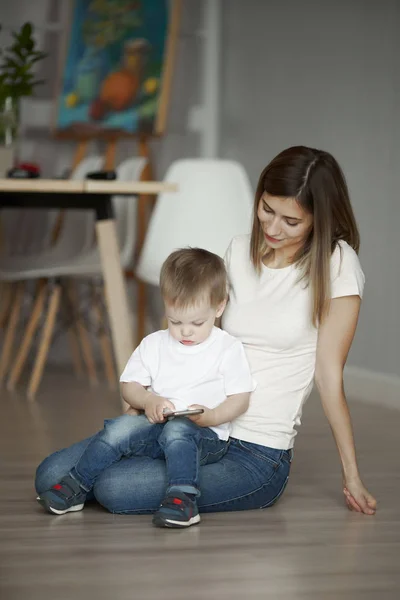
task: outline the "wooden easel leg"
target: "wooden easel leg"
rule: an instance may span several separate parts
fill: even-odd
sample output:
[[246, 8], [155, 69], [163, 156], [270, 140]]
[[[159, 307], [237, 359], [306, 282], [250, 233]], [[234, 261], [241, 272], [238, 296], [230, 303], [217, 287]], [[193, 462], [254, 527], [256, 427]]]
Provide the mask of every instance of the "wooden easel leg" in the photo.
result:
[[45, 301], [47, 288], [46, 290], [46, 282], [43, 280], [39, 282], [37, 296], [30, 314], [23, 338], [19, 347], [7, 384], [7, 388], [9, 391], [13, 391], [21, 375], [36, 331], [39, 325], [40, 319]]
[[[89, 140], [82, 140], [78, 143], [71, 166], [71, 170], [74, 170], [83, 159], [87, 153], [88, 146], [89, 144]], [[65, 210], [61, 209], [58, 213], [53, 229], [51, 237], [51, 245], [55, 244], [60, 234], [63, 225], [65, 214]]]
[[112, 139], [107, 143], [105, 155], [104, 165], [104, 169], [108, 171], [112, 171], [115, 167], [116, 157], [117, 142], [117, 139]]
[[72, 163], [71, 168], [73, 170], [80, 164], [85, 157], [86, 156], [89, 144], [89, 140], [85, 139], [87, 140], [83, 140], [79, 141], [76, 149]]
[[[150, 211], [149, 209], [154, 206], [155, 200], [153, 196], [149, 201], [149, 197], [144, 195], [138, 195], [137, 223], [137, 240], [135, 262], [136, 263], [139, 257], [143, 247], [147, 230]], [[147, 299], [147, 287], [144, 281], [137, 279], [137, 336], [136, 341], [138, 345], [144, 337], [146, 333]], [[148, 160], [141, 174], [141, 181], [151, 180], [152, 176], [152, 167], [150, 157], [150, 150], [147, 138], [139, 139], [139, 156], [144, 157]]]
[[138, 346], [142, 340], [145, 336], [146, 327], [147, 303], [147, 288], [145, 283], [141, 280], [137, 280], [137, 325], [136, 327], [137, 331], [136, 333], [137, 337], [136, 342]]

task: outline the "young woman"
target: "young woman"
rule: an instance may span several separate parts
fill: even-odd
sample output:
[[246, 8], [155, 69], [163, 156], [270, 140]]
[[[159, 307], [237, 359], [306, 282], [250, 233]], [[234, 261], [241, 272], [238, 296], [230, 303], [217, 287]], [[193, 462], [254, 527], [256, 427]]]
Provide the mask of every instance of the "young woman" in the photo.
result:
[[[288, 480], [296, 429], [300, 424], [302, 408], [315, 381], [336, 442], [342, 466], [345, 498], [349, 508], [370, 515], [375, 513], [376, 501], [363, 485], [358, 469], [350, 417], [343, 388], [343, 370], [356, 328], [365, 279], [358, 258], [359, 236], [343, 174], [335, 159], [327, 152], [301, 146], [290, 148], [279, 154], [262, 172], [255, 197], [254, 218], [251, 235], [234, 238], [225, 256], [230, 282], [230, 298], [222, 323], [223, 328], [243, 342], [257, 388], [252, 395], [248, 411], [233, 423], [229, 450], [220, 462], [201, 467], [199, 512], [228, 511], [268, 507], [278, 500]], [[93, 491], [95, 499], [111, 512], [132, 513], [154, 512], [161, 502], [166, 484], [165, 463], [161, 460], [133, 457], [123, 459], [106, 470], [97, 481]], [[90, 438], [49, 456], [38, 468], [36, 486], [39, 493], [56, 483], [68, 472], [90, 442]], [[209, 427], [206, 410], [196, 423]]]

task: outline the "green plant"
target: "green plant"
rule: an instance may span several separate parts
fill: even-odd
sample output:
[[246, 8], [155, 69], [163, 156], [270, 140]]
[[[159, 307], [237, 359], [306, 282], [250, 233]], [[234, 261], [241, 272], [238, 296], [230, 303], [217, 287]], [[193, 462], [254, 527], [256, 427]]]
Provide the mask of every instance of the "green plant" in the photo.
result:
[[43, 83], [45, 81], [36, 79], [33, 70], [35, 64], [45, 58], [47, 54], [38, 50], [36, 42], [33, 36], [33, 28], [31, 23], [27, 22], [21, 28], [18, 32], [12, 32], [13, 40], [12, 45], [0, 51], [0, 55], [2, 59], [0, 66], [0, 101], [4, 102], [6, 97], [12, 97], [17, 103], [20, 97], [32, 95], [35, 87]]

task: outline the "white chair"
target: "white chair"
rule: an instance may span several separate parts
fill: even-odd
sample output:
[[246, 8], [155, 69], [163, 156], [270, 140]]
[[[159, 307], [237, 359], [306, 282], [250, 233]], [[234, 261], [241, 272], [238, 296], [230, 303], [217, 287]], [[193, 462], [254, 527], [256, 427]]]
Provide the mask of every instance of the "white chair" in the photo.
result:
[[[26, 280], [35, 281], [36, 277], [29, 276], [25, 278], [20, 277], [22, 270], [31, 273], [36, 269], [48, 266], [60, 260], [66, 260], [81, 254], [89, 249], [93, 243], [94, 215], [89, 211], [36, 211], [36, 219], [32, 224], [31, 215], [32, 211], [21, 211], [22, 218], [18, 219], [18, 211], [10, 211], [10, 215], [17, 217], [14, 223], [17, 228], [18, 243], [14, 253], [6, 253], [0, 259], [0, 281], [2, 285], [2, 293], [0, 311], [0, 323], [8, 321], [5, 333], [0, 360], [0, 383], [3, 379], [10, 363], [16, 332], [21, 316], [24, 300], [31, 297], [31, 290], [27, 289]], [[83, 180], [89, 172], [101, 169], [104, 159], [100, 156], [90, 156], [81, 161], [71, 174], [71, 180]], [[45, 287], [41, 281], [32, 314], [38, 322], [45, 300]], [[58, 237], [53, 244], [52, 235], [58, 219], [61, 226]], [[39, 219], [41, 215], [46, 224], [46, 229], [35, 227], [40, 223]], [[73, 338], [71, 329], [69, 337], [71, 344], [71, 349], [76, 349], [76, 344]], [[74, 359], [76, 369], [80, 374], [81, 368]], [[30, 233], [27, 241], [24, 234], [28, 229]], [[11, 239], [9, 245], [11, 250], [13, 246]]]
[[[19, 269], [0, 269], [0, 280], [14, 281], [37, 280], [49, 279], [52, 283], [49, 295], [48, 308], [37, 356], [28, 389], [28, 396], [34, 398], [41, 379], [61, 299], [62, 285], [60, 278], [71, 280], [77, 278], [99, 278], [102, 273], [100, 255], [96, 245], [88, 248], [86, 244], [85, 250], [70, 257], [52, 256], [41, 260], [40, 264], [31, 265], [27, 268], [21, 265]], [[113, 200], [121, 251], [121, 263], [124, 269], [131, 266], [136, 238], [136, 197], [116, 196]], [[20, 376], [37, 329], [47, 290], [44, 286], [39, 292], [35, 305], [31, 313], [26, 332], [15, 361], [8, 383], [9, 390], [14, 388]], [[137, 181], [147, 161], [144, 157], [125, 160], [117, 169], [117, 179], [124, 181]], [[115, 385], [116, 380], [108, 336], [103, 329], [100, 341], [108, 379], [111, 385]], [[71, 303], [77, 317], [77, 326], [82, 334], [85, 328], [78, 305], [79, 300], [76, 292], [68, 285], [64, 298]], [[88, 341], [81, 343], [82, 351], [92, 384], [97, 382], [95, 366], [89, 355]], [[99, 322], [103, 321], [105, 315], [100, 313], [100, 306], [95, 307]], [[93, 240], [93, 227], [90, 236]]]
[[[93, 215], [88, 211], [67, 211], [44, 210], [39, 211], [32, 209], [17, 210], [9, 209], [1, 212], [4, 240], [4, 244], [0, 258], [0, 270], [19, 271], [23, 268], [31, 268], [59, 258], [67, 258], [78, 254], [85, 250], [93, 243]], [[7, 275], [1, 283], [0, 314], [0, 326], [3, 326], [6, 319], [9, 315], [10, 306], [16, 294], [16, 304], [19, 305], [18, 298], [22, 299], [22, 293], [17, 294], [17, 285], [10, 283], [15, 280]], [[71, 174], [71, 179], [78, 180], [84, 179], [89, 172], [99, 170], [102, 166], [104, 158], [98, 156], [92, 156], [83, 160]], [[63, 223], [57, 240], [53, 240], [53, 234], [57, 223]], [[0, 382], [4, 373], [4, 360], [0, 359]]]
[[26, 257], [47, 250], [51, 244], [52, 238], [52, 234], [58, 215], [58, 210], [45, 210], [39, 211], [32, 209], [3, 209], [1, 212], [1, 222], [2, 244], [0, 260], [4, 261], [12, 257]]
[[172, 251], [178, 248], [187, 246], [204, 248], [223, 257], [233, 236], [250, 232], [252, 214], [253, 194], [248, 178], [244, 169], [239, 163], [227, 160], [188, 159], [178, 161], [172, 164], [165, 177], [165, 181], [176, 183], [178, 187], [178, 193], [165, 193], [160, 195], [150, 221], [145, 241], [136, 270], [137, 277], [147, 283], [158, 286], [161, 267], [163, 262]]
[[[72, 210], [68, 211], [36, 211], [32, 210], [20, 211], [30, 217], [33, 212], [46, 218], [49, 213], [52, 217], [48, 229], [43, 232], [43, 228], [31, 232], [28, 245], [25, 237], [25, 247], [18, 245], [17, 251], [0, 258], [0, 271], [4, 269], [8, 271], [18, 271], [25, 267], [30, 269], [48, 262], [71, 258], [89, 249], [93, 242], [94, 217], [91, 211]], [[89, 172], [101, 170], [104, 160], [102, 156], [92, 156], [83, 159], [73, 172], [70, 178], [77, 181], [85, 179]], [[59, 235], [52, 245], [51, 238], [56, 219], [60, 212], [62, 213], [62, 224]], [[24, 220], [24, 233], [29, 227], [29, 223]], [[22, 237], [17, 230], [18, 237]], [[8, 213], [13, 212], [9, 208]]]

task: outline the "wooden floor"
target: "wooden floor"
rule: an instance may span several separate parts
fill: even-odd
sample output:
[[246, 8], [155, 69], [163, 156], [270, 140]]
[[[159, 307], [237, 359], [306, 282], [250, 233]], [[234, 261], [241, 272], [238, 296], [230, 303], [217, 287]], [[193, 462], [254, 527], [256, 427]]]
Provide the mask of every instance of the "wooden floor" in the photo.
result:
[[104, 389], [91, 389], [62, 373], [46, 374], [36, 405], [28, 404], [24, 397], [0, 391], [0, 600], [146, 600], [159, 598], [165, 600], [305, 599], [326, 600], [380, 600], [400, 598], [400, 504], [399, 449], [400, 412], [351, 402], [362, 471], [366, 482], [379, 501], [379, 511], [374, 518], [351, 513], [345, 509], [341, 494], [340, 472], [331, 435], [316, 398], [309, 400], [297, 446], [291, 479], [284, 497], [276, 507], [263, 511], [206, 515], [199, 526], [182, 531], [153, 529], [148, 516], [111, 515], [97, 506], [89, 506], [82, 512], [55, 518], [45, 514], [35, 501], [33, 478], [36, 464], [50, 452], [101, 428], [103, 418], [115, 416], [119, 411], [118, 397]]

